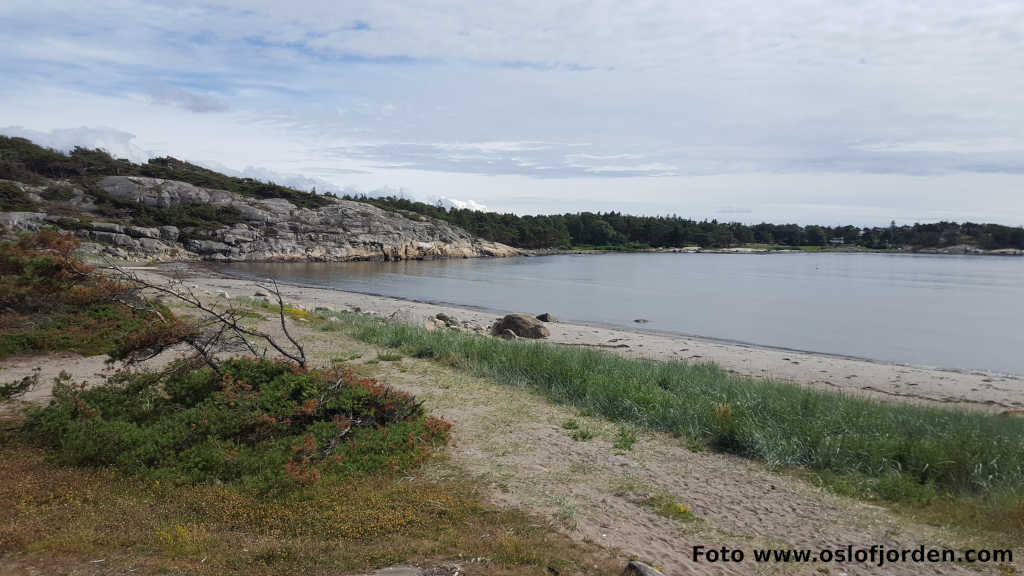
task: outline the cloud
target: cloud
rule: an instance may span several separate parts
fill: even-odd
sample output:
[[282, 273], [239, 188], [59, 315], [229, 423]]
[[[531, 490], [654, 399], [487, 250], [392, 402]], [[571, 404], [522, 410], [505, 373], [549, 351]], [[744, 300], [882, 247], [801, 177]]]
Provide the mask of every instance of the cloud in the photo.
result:
[[199, 162], [203, 166], [230, 176], [253, 179], [265, 182], [269, 182], [305, 191], [344, 193], [343, 188], [321, 178], [314, 178], [302, 175], [281, 173], [264, 168], [248, 166], [241, 170], [234, 170], [221, 164], [213, 162]]
[[0, 127], [0, 134], [7, 136], [26, 138], [39, 145], [67, 153], [76, 147], [92, 149], [103, 149], [116, 158], [126, 158], [135, 162], [144, 162], [156, 155], [139, 147], [133, 142], [136, 138], [134, 134], [110, 128], [97, 128], [85, 127], [44, 131], [29, 130], [19, 126]]
[[202, 114], [206, 113], [223, 112], [228, 110], [228, 105], [218, 97], [210, 94], [193, 92], [171, 85], [163, 83], [152, 83], [146, 91], [154, 103], [176, 106], [189, 111]]
[[489, 210], [487, 206], [471, 199], [467, 200], [461, 200], [442, 196], [435, 201], [446, 208], [451, 208], [466, 209], [480, 211], [487, 211]]

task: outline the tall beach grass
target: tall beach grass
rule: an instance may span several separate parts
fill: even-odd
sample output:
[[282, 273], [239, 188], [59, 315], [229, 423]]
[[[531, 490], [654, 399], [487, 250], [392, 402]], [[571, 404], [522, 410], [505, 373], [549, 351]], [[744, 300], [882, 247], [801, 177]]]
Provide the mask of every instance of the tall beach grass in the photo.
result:
[[733, 375], [711, 363], [696, 364], [625, 358], [601, 351], [525, 341], [510, 341], [449, 331], [430, 332], [422, 328], [344, 313], [342, 322], [323, 322], [323, 330], [344, 330], [364, 342], [398, 349], [410, 356], [438, 360], [508, 385], [531, 388], [551, 399], [613, 420], [684, 436], [695, 444], [762, 461], [774, 467], [799, 468], [866, 482], [877, 496], [893, 500], [909, 500], [924, 494], [976, 495], [998, 493], [1017, 501], [1024, 496], [1024, 420], [967, 411], [890, 403], [803, 388], [794, 384]]

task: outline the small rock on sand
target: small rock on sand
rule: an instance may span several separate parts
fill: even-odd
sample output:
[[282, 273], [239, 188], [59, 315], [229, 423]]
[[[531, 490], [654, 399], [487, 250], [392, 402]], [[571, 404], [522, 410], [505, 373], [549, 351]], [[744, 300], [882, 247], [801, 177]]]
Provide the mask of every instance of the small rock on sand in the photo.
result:
[[627, 566], [623, 573], [623, 576], [663, 576], [662, 572], [647, 564], [637, 561], [631, 561]]
[[548, 323], [557, 323], [558, 321], [554, 316], [546, 312], [541, 314], [536, 317], [540, 321]]

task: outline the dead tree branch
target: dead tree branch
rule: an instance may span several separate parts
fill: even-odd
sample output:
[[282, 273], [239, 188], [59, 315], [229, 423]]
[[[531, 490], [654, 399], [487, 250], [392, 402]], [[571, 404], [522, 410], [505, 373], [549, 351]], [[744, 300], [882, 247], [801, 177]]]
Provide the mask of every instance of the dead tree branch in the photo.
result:
[[[172, 280], [166, 284], [160, 284], [146, 280], [133, 272], [115, 264], [109, 264], [110, 269], [126, 281], [140, 289], [151, 291], [171, 297], [204, 314], [207, 319], [201, 324], [208, 328], [213, 326], [214, 330], [208, 339], [202, 340], [198, 338], [184, 341], [193, 347], [205, 363], [218, 370], [214, 356], [214, 349], [220, 345], [225, 344], [227, 336], [257, 357], [265, 357], [271, 348], [286, 359], [303, 368], [308, 364], [303, 347], [292, 336], [288, 330], [285, 320], [285, 306], [279, 289], [275, 281], [271, 290], [268, 286], [263, 288], [274, 293], [277, 299], [282, 328], [290, 346], [281, 344], [269, 334], [246, 326], [241, 323], [242, 317], [230, 303], [227, 310], [221, 311], [203, 302], [193, 291], [178, 280]], [[156, 311], [156, 306], [147, 300], [148, 307]]]

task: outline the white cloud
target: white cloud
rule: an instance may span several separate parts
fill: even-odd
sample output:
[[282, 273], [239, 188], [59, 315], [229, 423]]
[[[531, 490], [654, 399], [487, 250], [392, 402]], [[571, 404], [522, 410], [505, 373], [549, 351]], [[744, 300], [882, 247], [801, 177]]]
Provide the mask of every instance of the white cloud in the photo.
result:
[[223, 112], [229, 109], [226, 102], [214, 95], [190, 91], [164, 83], [153, 83], [146, 89], [149, 95], [155, 103], [176, 106], [197, 113]]
[[481, 211], [487, 211], [490, 209], [485, 205], [471, 199], [467, 200], [462, 200], [441, 196], [436, 202], [447, 208], [467, 209]]
[[144, 150], [134, 143], [136, 135], [111, 128], [96, 128], [86, 127], [41, 131], [26, 129], [20, 126], [0, 127], [0, 134], [7, 136], [26, 138], [42, 146], [64, 152], [69, 152], [76, 147], [105, 150], [116, 158], [126, 158], [134, 162], [143, 162], [155, 156], [152, 152]]
[[221, 164], [213, 162], [202, 162], [203, 166], [230, 176], [255, 179], [260, 181], [274, 183], [305, 191], [344, 193], [344, 189], [322, 178], [313, 178], [297, 174], [286, 174], [260, 167], [248, 166], [241, 170], [235, 170]]

